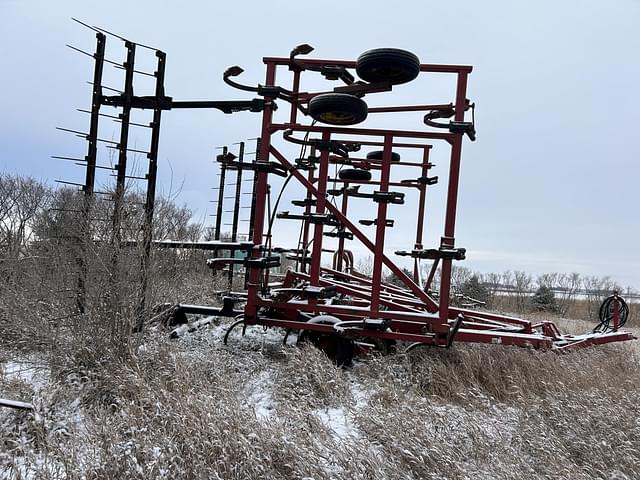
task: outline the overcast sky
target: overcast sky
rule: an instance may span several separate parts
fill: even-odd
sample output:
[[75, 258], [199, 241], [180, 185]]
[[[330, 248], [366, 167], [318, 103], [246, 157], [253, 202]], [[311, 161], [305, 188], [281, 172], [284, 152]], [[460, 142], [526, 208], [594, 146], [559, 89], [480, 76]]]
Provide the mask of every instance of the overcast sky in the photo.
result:
[[[0, 80], [0, 172], [27, 174], [51, 183], [56, 178], [82, 182], [82, 168], [48, 158], [52, 155], [85, 156], [85, 142], [55, 130], [56, 125], [87, 131], [89, 118], [74, 109], [89, 107], [92, 60], [65, 48], [66, 42], [92, 52], [95, 48], [94, 34], [71, 20], [72, 16], [166, 51], [167, 55], [166, 93], [176, 99], [238, 99], [251, 97], [225, 86], [220, 77], [227, 66], [238, 64], [245, 69], [242, 79], [248, 83], [264, 80], [263, 56], [286, 56], [295, 44], [311, 43], [316, 58], [354, 59], [363, 51], [377, 47], [397, 47], [413, 51], [423, 63], [453, 63], [474, 65], [469, 81], [469, 98], [477, 103], [478, 141], [464, 143], [456, 243], [469, 251], [464, 265], [481, 271], [524, 270], [534, 273], [575, 271], [588, 275], [609, 275], [625, 286], [640, 288], [639, 207], [640, 146], [639, 137], [640, 2], [636, 0], [588, 1], [362, 1], [268, 2], [58, 1], [0, 0], [0, 51], [3, 64]], [[173, 111], [164, 113], [160, 146], [160, 192], [179, 193], [178, 200], [193, 209], [199, 218], [210, 223], [215, 147], [258, 136], [260, 120], [258, 114], [242, 113], [228, 117], [216, 111]], [[398, 89], [398, 100], [404, 103], [440, 103], [452, 100], [446, 85], [427, 83]], [[444, 181], [430, 191], [427, 246], [436, 247], [443, 228], [441, 218], [445, 186]], [[411, 235], [400, 227], [390, 232], [389, 249], [412, 249]], [[120, 42], [108, 39], [108, 57], [121, 62], [124, 50]], [[154, 56], [140, 50], [138, 67], [152, 72]], [[108, 67], [104, 84], [119, 87], [121, 72]], [[136, 94], [152, 94], [150, 81], [137, 77]], [[148, 140], [145, 132], [135, 132], [131, 140], [143, 150]], [[414, 116], [393, 125], [403, 128], [421, 129]], [[446, 179], [446, 154], [439, 161], [434, 173]], [[117, 124], [104, 124], [100, 135], [117, 136]], [[402, 220], [406, 208], [394, 209], [390, 215]], [[294, 186], [284, 199], [302, 197]], [[294, 238], [287, 226], [277, 231]], [[135, 159], [141, 168], [145, 159]]]

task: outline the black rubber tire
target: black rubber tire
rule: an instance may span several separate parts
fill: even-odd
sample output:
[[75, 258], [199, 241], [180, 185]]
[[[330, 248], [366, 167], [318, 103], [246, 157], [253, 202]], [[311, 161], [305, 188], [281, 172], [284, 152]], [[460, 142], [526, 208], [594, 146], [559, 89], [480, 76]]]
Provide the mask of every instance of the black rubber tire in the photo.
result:
[[[378, 151], [373, 151], [367, 154], [366, 157], [367, 159], [376, 160], [382, 160], [384, 151], [380, 150]], [[398, 162], [401, 158], [399, 154], [395, 152], [392, 152], [391, 156], [391, 160], [394, 162]]]
[[315, 96], [309, 101], [308, 108], [309, 115], [316, 120], [323, 123], [334, 125], [352, 125], [360, 123], [366, 119], [368, 114], [368, 106], [362, 99], [353, 95], [340, 93], [328, 93]]
[[342, 180], [351, 181], [367, 181], [371, 180], [372, 176], [371, 172], [368, 170], [357, 168], [345, 168], [339, 171], [338, 177]]
[[[303, 330], [298, 337], [298, 345], [302, 345], [306, 343], [310, 343], [320, 350], [335, 363], [338, 367], [346, 367], [351, 365], [355, 351], [354, 343], [351, 339], [340, 336], [336, 333], [326, 333], [307, 330]], [[333, 325], [341, 321], [337, 318], [329, 315], [319, 315], [309, 320], [310, 323], [329, 325]]]
[[388, 82], [394, 85], [401, 84], [409, 82], [417, 77], [420, 71], [420, 62], [417, 56], [410, 52], [404, 50], [391, 48], [381, 48], [367, 51], [359, 56], [356, 62], [356, 72], [361, 79], [371, 83]]

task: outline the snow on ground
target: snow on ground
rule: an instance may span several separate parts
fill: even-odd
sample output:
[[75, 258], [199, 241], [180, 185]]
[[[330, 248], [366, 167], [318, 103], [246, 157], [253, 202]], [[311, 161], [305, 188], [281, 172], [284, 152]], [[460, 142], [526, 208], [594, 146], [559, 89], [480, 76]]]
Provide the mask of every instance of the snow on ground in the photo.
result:
[[87, 421], [79, 398], [60, 398], [60, 391], [51, 378], [51, 369], [47, 366], [44, 358], [33, 356], [15, 356], [10, 360], [0, 363], [0, 397], [29, 402], [34, 405], [34, 410], [28, 412], [4, 408], [0, 409], [0, 438], [7, 434], [7, 441], [25, 455], [6, 454], [0, 450], [0, 479], [18, 478], [22, 479], [43, 478], [59, 479], [66, 478], [63, 465], [35, 447], [37, 437], [49, 436], [70, 439], [75, 445], [74, 453], [76, 461], [87, 465], [96, 461], [95, 452], [90, 445], [85, 444], [81, 440], [87, 433]]
[[[278, 328], [268, 328], [261, 326], [247, 326], [243, 336], [243, 325], [238, 325], [233, 329], [228, 338], [228, 346], [234, 348], [247, 349], [255, 351], [281, 346], [284, 338], [284, 329]], [[178, 340], [188, 345], [192, 345], [196, 343], [206, 343], [208, 347], [215, 349], [227, 348], [223, 342], [224, 337], [233, 322], [216, 317], [208, 317], [211, 321], [197, 330], [184, 335]], [[291, 335], [288, 341], [288, 345], [295, 343], [296, 335]]]
[[16, 357], [12, 359], [0, 364], [0, 376], [6, 381], [19, 381], [24, 383], [31, 387], [36, 392], [41, 390], [47, 386], [50, 382], [50, 369], [44, 365], [44, 361], [31, 357]]
[[353, 419], [351, 413], [347, 411], [343, 406], [339, 408], [330, 408], [318, 409], [313, 412], [320, 420], [324, 426], [330, 430], [335, 439], [344, 441], [351, 437], [358, 437], [359, 435]]
[[273, 382], [272, 373], [268, 370], [264, 370], [257, 375], [257, 377], [250, 381], [247, 390], [247, 403], [252, 406], [257, 419], [262, 421], [266, 421], [271, 417], [274, 412], [274, 402], [271, 391], [271, 387]]

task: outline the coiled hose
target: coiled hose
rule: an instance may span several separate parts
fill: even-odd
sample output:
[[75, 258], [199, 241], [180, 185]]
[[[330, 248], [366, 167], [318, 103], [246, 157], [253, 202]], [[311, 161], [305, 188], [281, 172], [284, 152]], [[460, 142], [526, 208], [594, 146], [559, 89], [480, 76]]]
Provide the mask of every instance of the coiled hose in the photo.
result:
[[598, 332], [603, 333], [613, 329], [616, 302], [618, 306], [618, 328], [623, 327], [627, 321], [629, 314], [629, 308], [624, 299], [616, 294], [614, 294], [605, 299], [599, 309], [599, 317], [600, 323], [594, 328], [593, 332], [596, 333]]

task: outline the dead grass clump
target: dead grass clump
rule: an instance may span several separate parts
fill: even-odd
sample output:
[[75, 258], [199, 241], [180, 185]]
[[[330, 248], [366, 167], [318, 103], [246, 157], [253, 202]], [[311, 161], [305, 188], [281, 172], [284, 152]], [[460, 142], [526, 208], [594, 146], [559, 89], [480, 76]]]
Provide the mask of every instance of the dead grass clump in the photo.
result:
[[548, 478], [577, 478], [584, 479], [599, 478], [608, 479], [612, 478], [627, 479], [637, 478], [640, 467], [638, 452], [640, 448], [640, 425], [638, 421], [640, 410], [636, 395], [629, 395], [620, 390], [615, 394], [593, 390], [579, 397], [572, 393], [559, 394], [524, 411], [519, 427], [520, 433], [515, 440], [518, 449], [528, 456], [554, 460], [536, 463], [539, 474]]
[[[357, 419], [359, 428], [371, 443], [378, 446], [380, 456], [393, 464], [395, 471], [403, 473], [408, 478], [438, 478], [457, 479], [464, 478], [464, 470], [461, 464], [463, 452], [455, 443], [464, 443], [463, 431], [450, 424], [448, 418], [438, 416], [431, 408], [429, 404], [415, 397], [406, 396], [399, 399], [392, 405], [377, 403], [370, 404], [368, 408], [358, 412]], [[455, 438], [457, 442], [451, 442]]]
[[433, 350], [411, 353], [407, 359], [411, 382], [423, 395], [436, 395], [444, 399], [459, 402], [468, 402], [470, 393], [476, 392], [502, 402], [520, 402], [532, 397], [544, 397], [561, 392], [581, 392], [596, 389], [620, 389], [625, 382], [635, 382], [640, 384], [640, 373], [637, 368], [639, 363], [632, 347], [623, 345], [588, 349], [559, 354], [522, 349], [476, 345], [466, 345], [447, 350]]
[[343, 370], [335, 365], [325, 354], [315, 347], [309, 345], [305, 345], [297, 348], [286, 349], [286, 356], [274, 379], [274, 391], [277, 399], [283, 403], [302, 404], [315, 408], [328, 407], [342, 404], [349, 401], [351, 397], [348, 381]]

